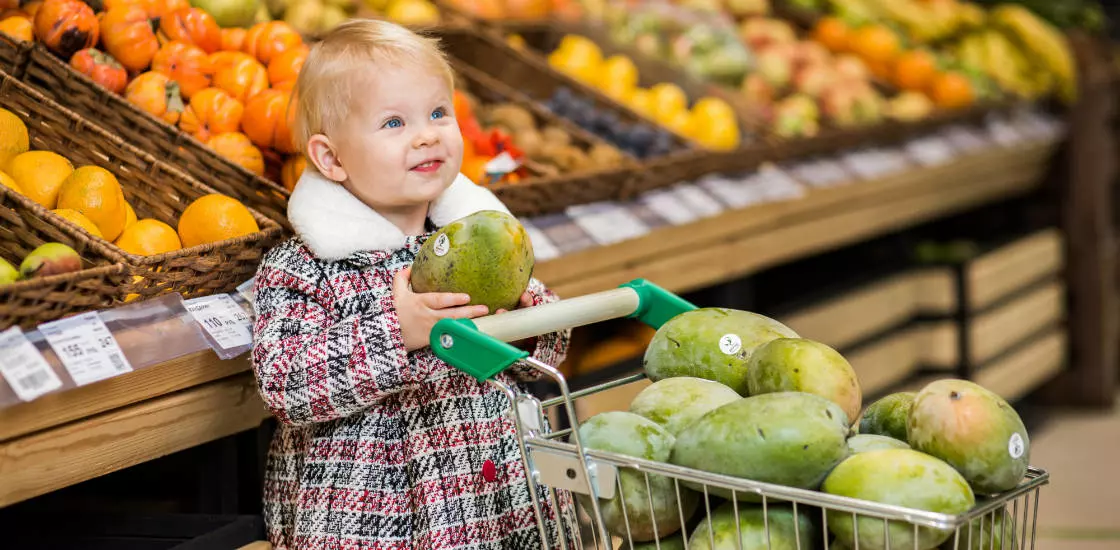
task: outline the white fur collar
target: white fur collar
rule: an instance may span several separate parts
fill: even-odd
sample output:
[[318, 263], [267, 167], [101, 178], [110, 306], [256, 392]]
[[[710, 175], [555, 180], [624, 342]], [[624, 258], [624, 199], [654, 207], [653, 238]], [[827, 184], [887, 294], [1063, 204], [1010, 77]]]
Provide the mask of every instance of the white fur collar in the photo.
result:
[[[304, 171], [288, 201], [288, 218], [295, 232], [318, 258], [329, 261], [339, 260], [360, 251], [395, 250], [405, 246], [406, 237], [401, 230], [346, 190], [342, 185], [327, 179], [316, 171], [310, 169]], [[441, 227], [455, 220], [483, 210], [496, 210], [509, 213], [508, 209], [487, 189], [477, 185], [460, 173], [449, 188], [431, 204], [428, 217], [436, 226]]]

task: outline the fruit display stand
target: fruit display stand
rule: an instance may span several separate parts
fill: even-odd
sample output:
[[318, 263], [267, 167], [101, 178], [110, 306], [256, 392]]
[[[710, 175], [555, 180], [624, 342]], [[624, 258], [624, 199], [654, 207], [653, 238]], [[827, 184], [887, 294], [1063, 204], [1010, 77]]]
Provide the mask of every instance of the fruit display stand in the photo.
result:
[[[687, 219], [680, 215], [640, 233], [624, 226], [622, 220], [641, 219], [653, 226], [650, 214], [630, 214], [626, 209], [651, 204], [656, 212], [661, 189], [624, 203], [572, 208], [561, 214], [522, 218], [537, 251], [536, 275], [565, 297], [608, 289], [639, 274], [655, 274], [673, 291], [682, 292], [730, 280], [754, 271], [1035, 188], [1062, 131], [1026, 116], [1015, 140], [999, 142], [991, 128], [968, 128], [972, 139], [957, 142], [970, 146], [953, 148], [953, 132], [940, 137], [942, 148], [902, 147], [895, 152], [908, 157], [905, 163], [872, 170], [858, 157], [837, 153], [833, 178], [824, 178], [805, 167], [825, 162], [819, 158], [801, 166], [768, 167], [751, 177], [729, 183], [695, 182], [670, 189], [693, 208], [715, 206]], [[260, 402], [243, 348], [224, 349], [186, 308], [178, 293], [107, 309], [100, 314], [132, 367], [131, 372], [77, 387], [44, 338], [32, 329], [26, 334], [60, 381], [62, 386], [29, 402], [21, 402], [5, 383], [0, 383], [0, 468], [6, 481], [0, 488], [0, 505], [7, 505], [255, 427], [269, 415]], [[207, 325], [245, 326], [248, 311], [213, 308], [224, 321]], [[609, 240], [586, 242], [589, 234], [605, 240], [606, 232], [582, 232], [583, 247], [560, 237], [603, 225], [616, 227]], [[779, 182], [781, 190], [766, 181], [789, 171]], [[567, 220], [567, 229], [548, 225], [560, 218]], [[237, 292], [227, 299], [245, 303]], [[751, 193], [728, 193], [738, 187]]]

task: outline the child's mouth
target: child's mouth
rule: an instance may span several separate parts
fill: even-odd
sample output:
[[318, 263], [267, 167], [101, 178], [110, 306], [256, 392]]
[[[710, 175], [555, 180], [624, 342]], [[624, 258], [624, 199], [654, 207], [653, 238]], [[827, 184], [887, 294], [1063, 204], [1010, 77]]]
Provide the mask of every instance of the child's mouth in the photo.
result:
[[442, 165], [444, 161], [438, 160], [430, 160], [417, 165], [410, 170], [424, 173], [437, 171]]

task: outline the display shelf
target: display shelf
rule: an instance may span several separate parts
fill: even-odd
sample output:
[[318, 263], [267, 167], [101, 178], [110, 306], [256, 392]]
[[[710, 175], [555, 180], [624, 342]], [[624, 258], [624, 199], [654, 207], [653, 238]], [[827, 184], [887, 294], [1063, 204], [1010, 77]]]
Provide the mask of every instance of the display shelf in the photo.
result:
[[[267, 417], [268, 413], [257, 395], [256, 385], [251, 374], [245, 373], [139, 403], [132, 406], [87, 417], [76, 421], [0, 443], [0, 507], [12, 504], [118, 470], [256, 427]], [[63, 394], [63, 401], [69, 401], [69, 395]]]
[[[690, 225], [656, 230], [642, 237], [613, 246], [589, 249], [537, 267], [536, 276], [549, 283], [560, 295], [580, 295], [604, 290], [640, 276], [654, 280], [675, 292], [685, 292], [738, 277], [766, 267], [961, 210], [965, 208], [1030, 190], [1039, 182], [1054, 149], [1054, 143], [1038, 143], [968, 156], [941, 166], [917, 168], [872, 181], [847, 186], [810, 191], [804, 198], [732, 211]], [[680, 269], [681, 265], [702, 265], [706, 269]]]

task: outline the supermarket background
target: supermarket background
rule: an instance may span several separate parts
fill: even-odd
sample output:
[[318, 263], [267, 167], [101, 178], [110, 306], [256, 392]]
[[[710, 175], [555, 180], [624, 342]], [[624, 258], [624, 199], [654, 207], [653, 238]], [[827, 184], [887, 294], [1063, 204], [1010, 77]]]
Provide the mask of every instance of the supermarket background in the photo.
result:
[[[60, 243], [78, 252], [80, 269], [0, 285], [0, 520], [6, 548], [233, 548], [259, 541], [260, 470], [271, 427], [247, 363], [250, 280], [264, 251], [288, 234], [285, 201], [305, 164], [289, 144], [285, 109], [294, 80], [315, 37], [351, 17], [383, 17], [440, 36], [458, 77], [455, 107], [467, 147], [462, 173], [497, 192], [529, 231], [536, 257], [535, 275], [566, 298], [602, 291], [640, 276], [700, 304], [758, 311], [842, 352], [858, 373], [865, 401], [948, 377], [972, 379], [1011, 401], [1032, 432], [1032, 462], [1052, 472], [1039, 507], [1037, 549], [1120, 550], [1120, 442], [1117, 229], [1118, 69], [1114, 8], [1089, 1], [967, 2], [963, 0], [357, 0], [0, 0], [0, 193], [0, 257], [17, 267], [44, 243]], [[573, 387], [584, 388], [641, 370], [641, 357], [653, 331], [621, 321], [576, 330], [564, 373]], [[49, 183], [69, 175], [69, 167], [101, 166], [116, 176], [128, 205], [125, 226], [74, 214], [86, 197], [51, 192]], [[580, 417], [625, 407], [641, 384], [597, 395], [581, 403]], [[17, 161], [19, 127], [25, 127], [37, 157]], [[93, 358], [72, 356], [67, 346], [104, 342]]]

